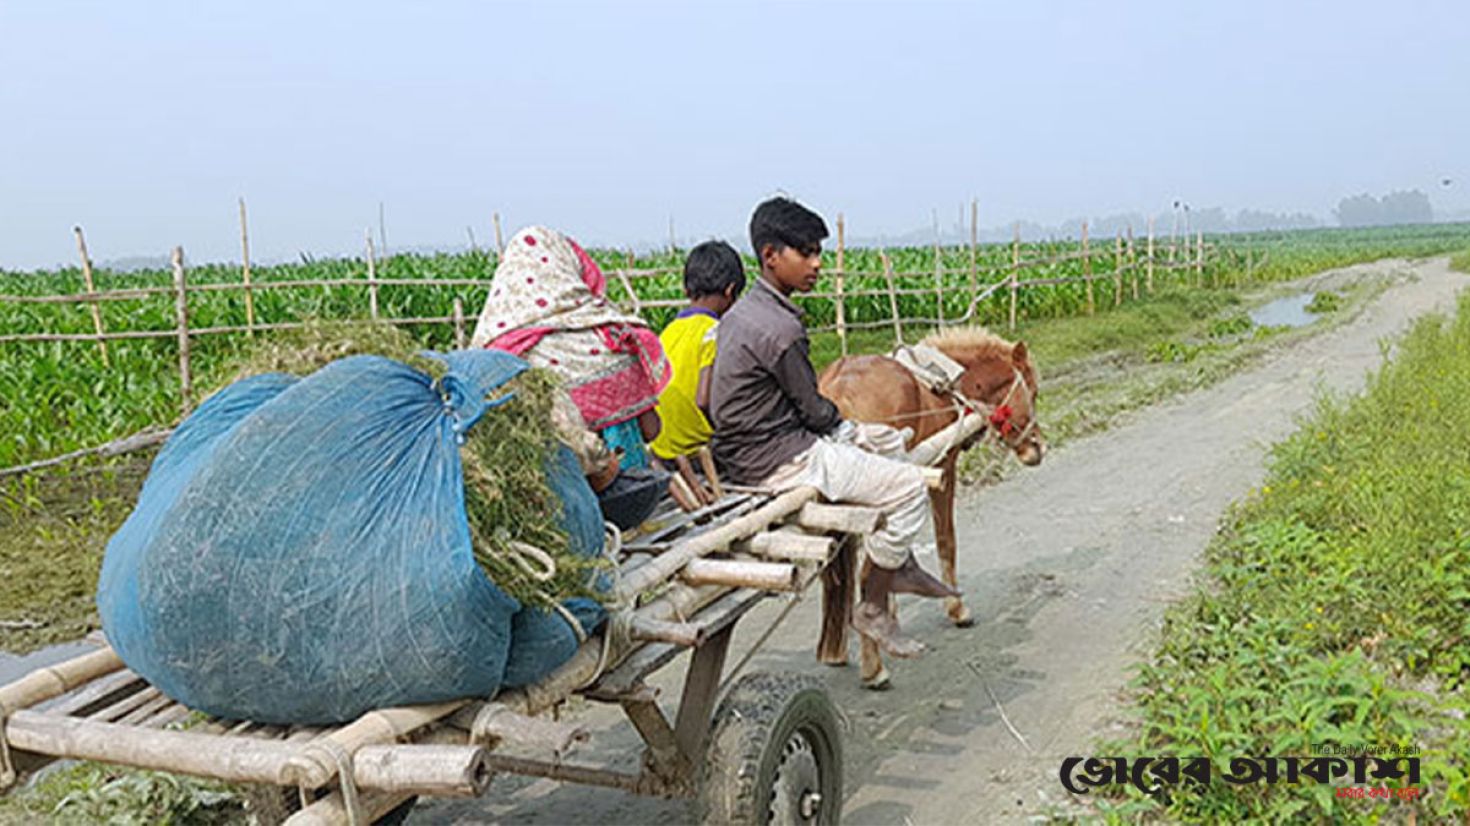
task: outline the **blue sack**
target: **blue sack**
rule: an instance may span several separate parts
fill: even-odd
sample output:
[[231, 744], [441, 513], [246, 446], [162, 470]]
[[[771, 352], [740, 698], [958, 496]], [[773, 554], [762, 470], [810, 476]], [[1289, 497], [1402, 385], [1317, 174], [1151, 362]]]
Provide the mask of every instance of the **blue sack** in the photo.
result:
[[[540, 607], [524, 606], [513, 618], [512, 644], [503, 680], [504, 687], [519, 687], [537, 682], [574, 654], [580, 643], [576, 632], [561, 613]], [[588, 484], [575, 457], [569, 450], [563, 449], [547, 463], [547, 482], [559, 494], [564, 506], [561, 527], [568, 532], [571, 552], [586, 559], [601, 556], [603, 545], [603, 523], [598, 500]], [[561, 603], [586, 634], [592, 634], [606, 617], [605, 609], [596, 601], [585, 598], [572, 598]], [[604, 574], [592, 584], [595, 591], [606, 592], [611, 588], [611, 578]]]
[[[303, 379], [268, 374], [237, 382], [209, 399], [181, 425], [157, 457], [133, 514], [108, 544], [98, 594], [98, 608], [110, 642], [127, 665], [175, 700], [216, 716], [276, 723], [322, 724], [348, 721], [374, 708], [494, 694], [503, 683], [518, 603], [492, 584], [472, 555], [458, 443], [491, 406], [487, 394], [529, 366], [507, 353], [476, 349], [442, 356], [450, 370], [440, 381], [389, 358], [358, 356], [340, 360]], [[562, 516], [577, 549], [602, 545], [594, 498], [590, 517], [569, 503]], [[552, 489], [571, 503], [592, 496], [584, 477], [554, 476]]]

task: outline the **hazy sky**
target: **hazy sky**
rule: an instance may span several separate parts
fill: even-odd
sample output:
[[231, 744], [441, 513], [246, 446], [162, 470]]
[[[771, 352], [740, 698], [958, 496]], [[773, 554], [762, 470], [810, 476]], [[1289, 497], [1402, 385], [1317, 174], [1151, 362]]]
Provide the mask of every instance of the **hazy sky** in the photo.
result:
[[1075, 216], [1164, 209], [1179, 196], [1197, 206], [1328, 213], [1342, 195], [1420, 187], [1442, 211], [1470, 209], [1470, 6], [1464, 3], [1273, 2], [991, 3], [538, 3], [73, 2], [0, 0], [0, 267], [27, 268], [74, 261], [71, 225], [84, 225], [96, 259], [159, 254], [181, 243], [196, 262], [237, 256], [236, 198], [249, 201], [254, 249], [266, 258], [355, 251], [385, 202], [389, 246], [464, 246], [468, 224], [485, 243], [496, 209], [507, 225], [550, 223], [594, 245], [665, 240], [671, 214], [680, 238], [740, 234], [754, 202], [780, 189], [831, 215], [844, 210], [853, 235], [895, 233], [927, 225], [934, 208], [949, 222], [960, 204], [978, 196], [984, 226], [1021, 218], [1051, 225]]

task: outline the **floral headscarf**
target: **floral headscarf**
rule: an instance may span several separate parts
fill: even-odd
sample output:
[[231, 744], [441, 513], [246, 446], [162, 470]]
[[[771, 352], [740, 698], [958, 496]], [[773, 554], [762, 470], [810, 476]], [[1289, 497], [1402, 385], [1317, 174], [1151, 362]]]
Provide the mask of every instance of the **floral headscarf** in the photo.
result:
[[656, 406], [658, 394], [668, 382], [671, 370], [656, 335], [641, 318], [621, 312], [605, 298], [606, 279], [594, 261], [571, 239], [546, 227], [530, 227], [515, 233], [504, 251], [472, 339], [472, 346], [500, 348], [526, 358], [533, 366], [550, 368], [561, 375], [589, 427], [599, 430], [631, 419]]

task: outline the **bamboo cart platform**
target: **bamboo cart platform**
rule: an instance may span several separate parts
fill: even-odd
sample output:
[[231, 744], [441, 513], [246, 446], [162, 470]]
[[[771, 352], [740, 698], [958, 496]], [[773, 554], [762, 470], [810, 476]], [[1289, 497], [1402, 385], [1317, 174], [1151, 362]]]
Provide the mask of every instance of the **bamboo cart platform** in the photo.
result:
[[[57, 759], [83, 759], [299, 791], [299, 810], [289, 817], [290, 824], [355, 824], [371, 822], [418, 796], [474, 796], [483, 793], [496, 772], [535, 776], [667, 797], [696, 797], [711, 768], [704, 759], [718, 700], [746, 663], [725, 666], [735, 624], [773, 593], [801, 593], [820, 581], [824, 614], [817, 657], [828, 664], [847, 661], [849, 615], [856, 592], [857, 538], [880, 527], [883, 515], [874, 509], [823, 503], [811, 487], [776, 493], [746, 488], [722, 489], [716, 499], [691, 511], [670, 503], [622, 541], [609, 621], [582, 643], [574, 656], [536, 685], [501, 691], [497, 696], [372, 711], [345, 725], [282, 726], [204, 716], [171, 699], [129, 670], [101, 638], [98, 650], [29, 674], [0, 690], [0, 793], [14, 786], [20, 778]], [[573, 724], [541, 716], [573, 696], [619, 705], [647, 745], [637, 768], [626, 771], [583, 765], [564, 759], [587, 734]], [[691, 653], [675, 718], [670, 722], [645, 679], [687, 650]], [[840, 746], [838, 742], [836, 803], [811, 790], [792, 802], [815, 821], [834, 822], [840, 810]], [[515, 744], [545, 757], [535, 759], [498, 753], [496, 748]], [[841, 737], [817, 731], [814, 741]]]

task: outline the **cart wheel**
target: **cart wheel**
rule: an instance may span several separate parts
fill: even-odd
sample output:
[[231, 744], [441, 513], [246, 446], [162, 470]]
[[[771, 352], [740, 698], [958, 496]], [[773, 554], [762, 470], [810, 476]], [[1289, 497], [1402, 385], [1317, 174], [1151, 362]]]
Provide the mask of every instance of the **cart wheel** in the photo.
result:
[[[252, 822], [258, 826], [277, 826], [301, 809], [298, 791], [292, 787], [251, 785], [245, 788], [243, 795], [246, 802], [246, 810]], [[415, 796], [407, 799], [396, 807], [373, 821], [374, 826], [400, 826], [407, 820], [419, 797]]]
[[807, 824], [836, 825], [841, 818], [843, 773], [841, 734], [836, 710], [820, 682], [806, 675], [754, 673], [742, 677], [724, 698], [716, 714], [704, 765], [700, 797], [702, 821], [707, 824]]

